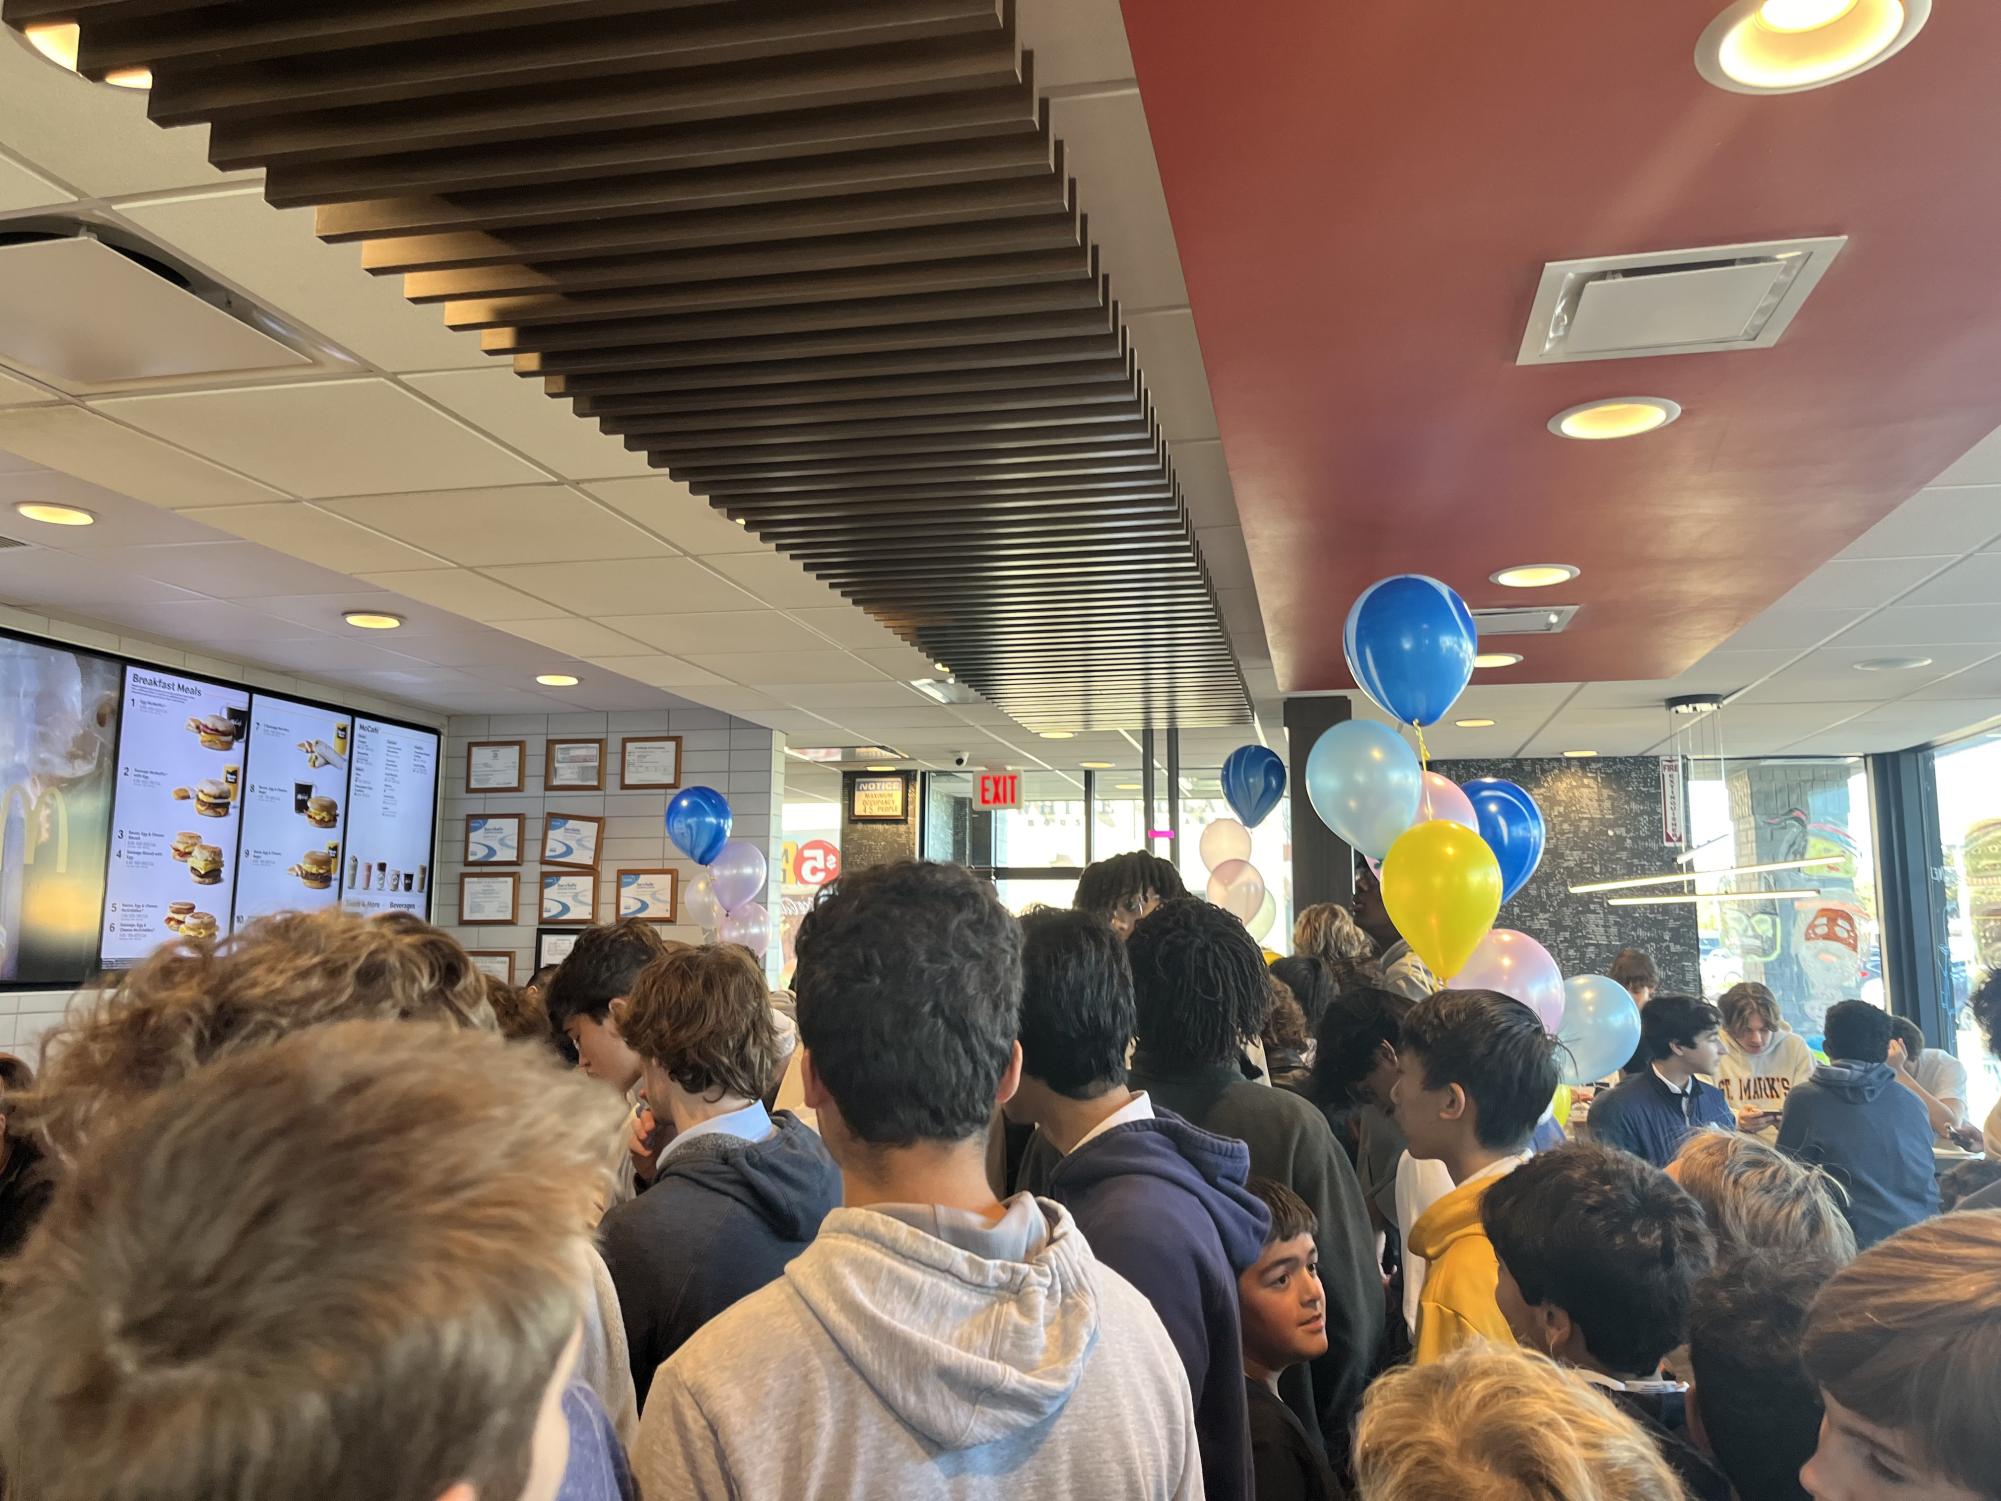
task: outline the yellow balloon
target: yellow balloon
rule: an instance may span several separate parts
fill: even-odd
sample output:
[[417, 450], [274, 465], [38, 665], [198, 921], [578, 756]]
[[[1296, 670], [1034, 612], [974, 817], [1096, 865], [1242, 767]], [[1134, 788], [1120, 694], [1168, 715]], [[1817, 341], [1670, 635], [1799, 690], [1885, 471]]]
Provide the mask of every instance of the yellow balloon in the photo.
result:
[[1502, 879], [1496, 856], [1477, 832], [1451, 820], [1434, 820], [1414, 825], [1396, 839], [1382, 861], [1380, 891], [1385, 909], [1397, 929], [1433, 973], [1442, 977], [1458, 974], [1494, 923], [1502, 900]]
[[1560, 1083], [1552, 1099], [1551, 1114], [1556, 1123], [1568, 1131], [1573, 1100], [1571, 1087]]

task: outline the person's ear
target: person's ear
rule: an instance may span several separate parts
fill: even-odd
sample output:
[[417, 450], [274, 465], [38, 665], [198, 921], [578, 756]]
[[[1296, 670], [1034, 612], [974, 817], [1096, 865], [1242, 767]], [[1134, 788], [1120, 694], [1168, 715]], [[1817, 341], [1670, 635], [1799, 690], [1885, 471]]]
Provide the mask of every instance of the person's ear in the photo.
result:
[[817, 1112], [824, 1110], [832, 1104], [832, 1100], [815, 1068], [810, 1050], [802, 1044], [797, 1051], [797, 1063], [806, 1107]]
[[621, 1024], [630, 1013], [630, 997], [618, 996], [611, 999], [608, 1005], [607, 1022], [615, 1032], [619, 1030]]
[[1538, 1313], [1547, 1337], [1546, 1352], [1556, 1359], [1567, 1359], [1575, 1363], [1587, 1353], [1579, 1330], [1567, 1311], [1555, 1305], [1546, 1303], [1539, 1307]]
[[1466, 1118], [1470, 1110], [1470, 1098], [1462, 1086], [1455, 1082], [1446, 1086], [1447, 1101], [1438, 1112], [1441, 1120], [1457, 1120]]
[[1399, 1067], [1399, 1059], [1396, 1048], [1392, 1043], [1385, 1039], [1378, 1042], [1374, 1055], [1375, 1061], [1394, 1070]]
[[1023, 1055], [1020, 1045], [1017, 1041], [1012, 1044], [1009, 1058], [999, 1082], [996, 1093], [996, 1105], [1003, 1105], [1013, 1097], [1020, 1085], [1022, 1077]]

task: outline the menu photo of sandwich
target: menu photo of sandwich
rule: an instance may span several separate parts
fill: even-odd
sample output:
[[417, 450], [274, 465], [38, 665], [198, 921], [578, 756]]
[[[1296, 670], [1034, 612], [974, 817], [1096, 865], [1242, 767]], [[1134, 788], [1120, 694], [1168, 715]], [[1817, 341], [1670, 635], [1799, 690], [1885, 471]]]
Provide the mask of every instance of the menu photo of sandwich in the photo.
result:
[[196, 734], [203, 748], [221, 751], [233, 750], [244, 733], [245, 723], [230, 713], [190, 716], [186, 722], [186, 729]]
[[223, 876], [223, 852], [219, 846], [205, 843], [197, 843], [186, 860], [190, 877], [197, 883], [207, 885], [219, 884]]
[[218, 934], [218, 921], [215, 915], [204, 911], [193, 911], [182, 920], [178, 930], [182, 938], [193, 940], [213, 940]]
[[299, 862], [289, 869], [308, 888], [319, 890], [329, 889], [338, 865], [337, 852], [324, 849], [314, 849], [304, 853]]
[[321, 828], [333, 828], [339, 820], [339, 808], [337, 798], [325, 795], [314, 795], [308, 798], [304, 814], [309, 823]]
[[183, 863], [187, 862], [196, 846], [202, 842], [199, 834], [193, 831], [179, 831], [170, 842], [169, 851], [172, 858]]

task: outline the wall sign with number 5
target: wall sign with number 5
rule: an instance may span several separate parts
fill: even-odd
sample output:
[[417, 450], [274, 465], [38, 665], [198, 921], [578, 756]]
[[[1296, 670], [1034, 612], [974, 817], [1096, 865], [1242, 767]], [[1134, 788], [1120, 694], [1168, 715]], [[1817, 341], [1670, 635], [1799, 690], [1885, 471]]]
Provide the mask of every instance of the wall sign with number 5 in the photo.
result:
[[787, 842], [783, 848], [784, 879], [782, 885], [789, 886], [820, 887], [836, 879], [840, 874], [841, 858], [839, 849], [828, 841], [815, 839], [803, 843]]

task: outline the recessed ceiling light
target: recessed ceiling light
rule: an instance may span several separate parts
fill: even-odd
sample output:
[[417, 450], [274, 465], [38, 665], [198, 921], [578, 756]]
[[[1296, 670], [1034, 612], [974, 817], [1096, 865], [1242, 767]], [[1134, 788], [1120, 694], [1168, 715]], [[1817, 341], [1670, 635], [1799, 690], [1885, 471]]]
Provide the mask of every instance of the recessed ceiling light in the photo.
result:
[[896, 766], [888, 764], [870, 764], [865, 769], [872, 773], [892, 773], [898, 770]]
[[76, 71], [80, 39], [80, 26], [74, 22], [33, 24], [23, 29], [23, 37], [48, 60], [71, 72]]
[[1717, 87], [1737, 93], [1787, 93], [1822, 87], [1854, 76], [1887, 60], [1911, 41], [1928, 21], [1932, 0], [1735, 0], [1712, 21], [1699, 38], [1694, 58], [1700, 75]]
[[1051, 730], [1040, 732], [1040, 738], [1048, 740], [1067, 740], [1073, 738], [1075, 732], [1064, 730]]
[[1565, 583], [1579, 576], [1581, 570], [1574, 566], [1565, 564], [1539, 563], [1506, 568], [1490, 575], [1491, 582], [1510, 588], [1540, 588]]
[[1519, 664], [1524, 659], [1520, 654], [1504, 652], [1483, 652], [1476, 655], [1474, 659], [1474, 668], [1502, 668]]
[[150, 90], [153, 85], [153, 75], [148, 67], [140, 66], [111, 70], [104, 75], [102, 81], [108, 85], [139, 91]]
[[537, 675], [535, 681], [540, 685], [552, 687], [566, 687], [578, 685], [580, 679], [574, 675], [559, 673]]
[[79, 527], [93, 525], [97, 519], [94, 513], [81, 508], [49, 503], [31, 502], [20, 502], [15, 505], [15, 511], [26, 519], [55, 526]]
[[1114, 790], [1121, 791], [1142, 791], [1142, 786], [1138, 783], [1125, 783], [1116, 785]]
[[1569, 749], [1562, 753], [1565, 758], [1580, 759], [1597, 757], [1598, 753], [1595, 749]]
[[1096, 771], [1113, 769], [1115, 763], [1099, 760], [1088, 760], [1079, 763], [1081, 769]]
[[356, 628], [367, 630], [393, 630], [401, 627], [404, 623], [402, 618], [394, 614], [364, 611], [350, 611], [344, 613], [343, 618], [346, 623]]
[[952, 671], [947, 665], [940, 662], [933, 662], [933, 670], [948, 678], [952, 676]]
[[1681, 415], [1680, 405], [1665, 398], [1645, 396], [1623, 396], [1596, 400], [1566, 409], [1550, 419], [1548, 428], [1558, 435], [1581, 440], [1608, 440], [1640, 435], [1671, 423]]
[[1910, 670], [1932, 665], [1933, 659], [1926, 656], [1892, 656], [1858, 661], [1852, 664], [1855, 670], [1867, 672], [1882, 672]]
[[1490, 718], [1467, 718], [1453, 721], [1456, 727], [1465, 728], [1482, 728], [1495, 726], [1496, 721]]

